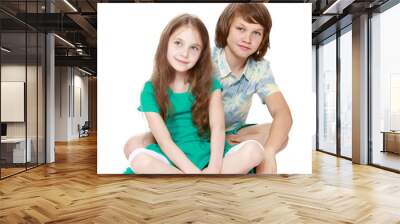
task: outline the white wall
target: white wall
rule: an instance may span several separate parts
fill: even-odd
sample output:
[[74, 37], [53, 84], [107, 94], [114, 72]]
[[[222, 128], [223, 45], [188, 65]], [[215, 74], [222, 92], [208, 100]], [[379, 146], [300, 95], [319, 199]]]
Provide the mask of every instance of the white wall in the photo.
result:
[[[31, 154], [34, 162], [36, 160], [38, 152], [39, 156], [39, 163], [44, 163], [44, 152], [45, 148], [44, 135], [45, 134], [44, 127], [45, 123], [44, 116], [44, 92], [45, 92], [43, 79], [44, 77], [41, 66], [36, 66], [21, 64], [2, 64], [1, 69], [2, 81], [16, 82], [24, 82], [26, 85], [26, 105], [22, 106], [22, 112], [27, 115], [26, 121], [20, 122], [7, 122], [7, 137], [12, 138], [19, 138], [27, 136], [30, 140], [31, 145], [30, 146], [32, 152]], [[10, 109], [2, 107], [2, 111]]]
[[[56, 67], [55, 100], [55, 120], [56, 125], [55, 132], [55, 141], [67, 141], [79, 138], [78, 128], [78, 124], [83, 125], [84, 122], [88, 120], [88, 78], [81, 72], [75, 68], [69, 67]], [[80, 114], [77, 106], [81, 105], [82, 112]]]
[[[8, 81], [12, 82], [16, 81], [21, 82], [26, 82], [25, 77], [26, 79], [26, 71], [28, 76], [28, 80], [32, 79], [29, 75], [36, 75], [36, 67], [32, 66], [28, 66], [15, 64], [10, 64], [6, 65], [1, 65], [1, 81]], [[7, 122], [7, 137], [25, 137], [25, 122]], [[32, 101], [31, 97], [36, 98], [36, 89], [33, 90], [30, 88], [28, 88], [28, 93], [27, 92], [28, 100], [27, 98], [28, 103]], [[27, 113], [29, 123], [34, 120], [36, 121], [36, 114], [32, 118], [33, 113]], [[34, 126], [30, 124], [28, 127], [28, 136], [32, 132], [30, 128]], [[35, 105], [30, 105], [36, 108], [36, 103]], [[1, 108], [1, 110], [6, 110], [6, 108]], [[34, 128], [36, 131], [36, 126]], [[29, 90], [34, 91], [30, 92]], [[32, 108], [31, 109], [29, 112], [31, 112]], [[33, 84], [36, 85], [36, 83]]]
[[71, 135], [75, 138], [79, 137], [78, 128], [77, 130], [78, 123], [81, 127], [83, 125], [85, 121], [88, 121], [88, 76], [82, 77], [81, 74], [84, 74], [79, 71], [80, 70], [75, 69], [74, 72], [74, 84], [73, 82], [74, 88], [73, 96], [74, 102], [74, 106], [72, 115], [73, 119], [71, 120], [72, 124]]
[[68, 103], [69, 98], [68, 94], [69, 90], [68, 90], [70, 82], [69, 67], [56, 67], [55, 70], [55, 141], [68, 141], [68, 123], [67, 123], [69, 115], [69, 101]]

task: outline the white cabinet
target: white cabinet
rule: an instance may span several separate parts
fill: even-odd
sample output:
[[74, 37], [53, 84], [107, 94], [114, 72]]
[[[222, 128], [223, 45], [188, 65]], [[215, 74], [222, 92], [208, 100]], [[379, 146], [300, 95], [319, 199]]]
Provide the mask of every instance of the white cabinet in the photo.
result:
[[[7, 147], [8, 150], [10, 146], [12, 150], [12, 163], [20, 163], [31, 162], [32, 160], [32, 155], [31, 150], [32, 146], [32, 142], [30, 138], [27, 138], [27, 143], [26, 152], [25, 149], [25, 138], [9, 138], [5, 139], [1, 140], [2, 147]], [[27, 159], [27, 161], [24, 160]]]

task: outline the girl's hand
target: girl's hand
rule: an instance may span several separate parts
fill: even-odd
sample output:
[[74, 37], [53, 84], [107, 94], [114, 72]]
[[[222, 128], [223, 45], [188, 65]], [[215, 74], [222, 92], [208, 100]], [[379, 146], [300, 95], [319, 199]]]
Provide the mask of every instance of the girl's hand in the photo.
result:
[[182, 172], [185, 174], [201, 174], [202, 172], [201, 170], [196, 167], [192, 167], [194, 168], [186, 169], [184, 169], [186, 170]]
[[221, 170], [216, 168], [211, 167], [207, 167], [203, 169], [201, 173], [204, 174], [220, 174]]

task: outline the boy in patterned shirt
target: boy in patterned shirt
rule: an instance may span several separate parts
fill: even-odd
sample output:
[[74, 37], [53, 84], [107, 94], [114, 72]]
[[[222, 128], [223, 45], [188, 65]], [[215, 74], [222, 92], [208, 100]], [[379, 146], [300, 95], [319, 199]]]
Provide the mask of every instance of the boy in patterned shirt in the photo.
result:
[[[292, 117], [288, 106], [282, 94], [279, 90], [276, 84], [268, 61], [263, 58], [266, 53], [269, 46], [269, 36], [272, 25], [272, 21], [268, 11], [263, 3], [232, 3], [227, 6], [220, 16], [216, 28], [216, 47], [213, 51], [212, 57], [216, 68], [216, 75], [220, 81], [223, 87], [223, 98], [227, 139], [230, 144], [236, 144], [251, 139], [259, 141], [264, 147], [265, 156], [264, 162], [257, 167], [257, 174], [276, 173], [276, 162], [275, 157], [278, 152], [286, 146], [288, 139], [288, 134], [292, 124]], [[260, 97], [262, 102], [266, 105], [273, 119], [272, 123], [268, 124], [264, 124], [250, 125], [245, 123], [252, 101], [252, 97], [255, 93]]]

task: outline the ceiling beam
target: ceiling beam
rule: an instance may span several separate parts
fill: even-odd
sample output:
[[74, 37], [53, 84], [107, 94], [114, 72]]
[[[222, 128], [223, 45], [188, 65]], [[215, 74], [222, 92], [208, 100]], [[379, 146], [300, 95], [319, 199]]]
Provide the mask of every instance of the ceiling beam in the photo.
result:
[[81, 66], [91, 68], [91, 70], [96, 71], [97, 63], [97, 61], [95, 57], [85, 56], [55, 56], [55, 65], [58, 66]]
[[337, 0], [333, 2], [325, 9], [324, 9], [322, 14], [342, 14], [345, 8], [346, 8], [354, 2], [356, 0]]
[[83, 29], [90, 37], [96, 39], [97, 33], [96, 29], [88, 22], [86, 18], [79, 14], [75, 14], [75, 13], [73, 14], [67, 14], [67, 16]]

